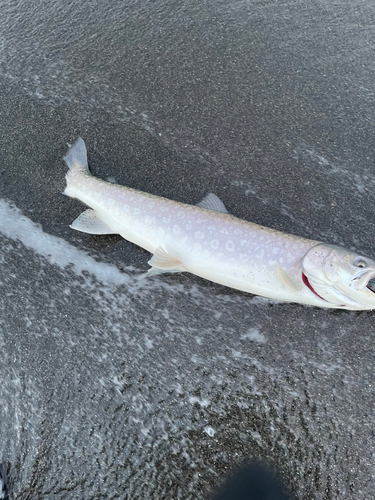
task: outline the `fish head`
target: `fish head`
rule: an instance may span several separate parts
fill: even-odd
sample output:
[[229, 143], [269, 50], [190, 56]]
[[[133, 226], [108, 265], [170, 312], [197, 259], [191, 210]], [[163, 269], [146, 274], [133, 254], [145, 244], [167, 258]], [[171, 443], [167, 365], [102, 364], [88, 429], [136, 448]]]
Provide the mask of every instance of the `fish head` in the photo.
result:
[[375, 260], [355, 253], [338, 246], [325, 244], [317, 244], [306, 253], [301, 262], [303, 283], [319, 298], [326, 302], [321, 304], [322, 307], [335, 307], [345, 309], [360, 310], [375, 309]]

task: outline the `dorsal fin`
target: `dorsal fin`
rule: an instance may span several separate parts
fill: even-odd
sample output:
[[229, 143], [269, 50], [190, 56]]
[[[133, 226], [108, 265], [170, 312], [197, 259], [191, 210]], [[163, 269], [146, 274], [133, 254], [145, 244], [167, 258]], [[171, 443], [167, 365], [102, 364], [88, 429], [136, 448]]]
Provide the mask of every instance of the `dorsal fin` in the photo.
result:
[[210, 210], [217, 211], [223, 213], [228, 213], [228, 212], [225, 206], [221, 200], [213, 193], [208, 193], [196, 206]]

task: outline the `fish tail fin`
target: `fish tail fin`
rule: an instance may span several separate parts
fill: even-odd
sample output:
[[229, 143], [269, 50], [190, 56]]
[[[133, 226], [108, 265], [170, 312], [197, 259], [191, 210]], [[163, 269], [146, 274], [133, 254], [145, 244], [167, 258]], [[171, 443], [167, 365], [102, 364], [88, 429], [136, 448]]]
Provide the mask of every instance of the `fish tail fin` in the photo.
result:
[[87, 153], [85, 144], [82, 138], [80, 136], [73, 145], [69, 149], [67, 155], [63, 158], [69, 168], [66, 177], [67, 186], [63, 193], [66, 195], [71, 196], [70, 189], [74, 183], [74, 180], [81, 174], [90, 174], [87, 159]]

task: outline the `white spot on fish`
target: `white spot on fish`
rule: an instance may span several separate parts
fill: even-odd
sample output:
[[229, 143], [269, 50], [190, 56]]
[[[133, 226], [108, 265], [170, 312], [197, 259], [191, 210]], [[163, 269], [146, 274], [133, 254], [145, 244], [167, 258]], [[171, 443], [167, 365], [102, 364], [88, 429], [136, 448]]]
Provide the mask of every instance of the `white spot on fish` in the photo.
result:
[[225, 246], [228, 251], [233, 251], [234, 249], [234, 243], [230, 240], [227, 241]]
[[176, 223], [173, 227], [173, 231], [175, 235], [178, 235], [180, 232], [180, 225], [179, 227]]
[[203, 239], [205, 236], [203, 232], [201, 231], [196, 231], [194, 235], [195, 237], [199, 239]]
[[156, 218], [153, 216], [146, 215], [145, 218], [146, 225], [147, 224], [154, 224], [156, 222]]
[[212, 239], [214, 240], [211, 240], [210, 244], [212, 248], [216, 250], [219, 246], [219, 241], [216, 239]]
[[245, 263], [246, 262], [249, 260], [249, 256], [246, 254], [239, 254], [239, 255], [241, 262]]

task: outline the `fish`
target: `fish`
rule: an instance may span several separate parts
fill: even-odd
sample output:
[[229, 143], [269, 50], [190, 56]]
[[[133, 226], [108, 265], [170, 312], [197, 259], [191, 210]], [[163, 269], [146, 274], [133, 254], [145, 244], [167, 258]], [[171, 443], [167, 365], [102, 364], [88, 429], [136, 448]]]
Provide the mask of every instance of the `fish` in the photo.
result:
[[117, 234], [150, 252], [152, 256], [148, 262], [150, 275], [166, 272], [188, 272], [216, 283], [241, 291], [285, 302], [292, 302], [324, 308], [355, 310], [370, 310], [375, 308], [375, 261], [366, 256], [359, 255], [342, 247], [285, 233], [244, 220], [229, 214], [223, 202], [214, 193], [209, 193], [196, 205], [186, 204], [99, 179], [92, 175], [88, 166], [86, 145], [80, 136], [69, 149], [64, 159], [69, 169], [66, 175], [66, 187], [63, 194], [79, 200], [89, 207], [74, 220], [70, 227], [75, 230], [94, 235]]

